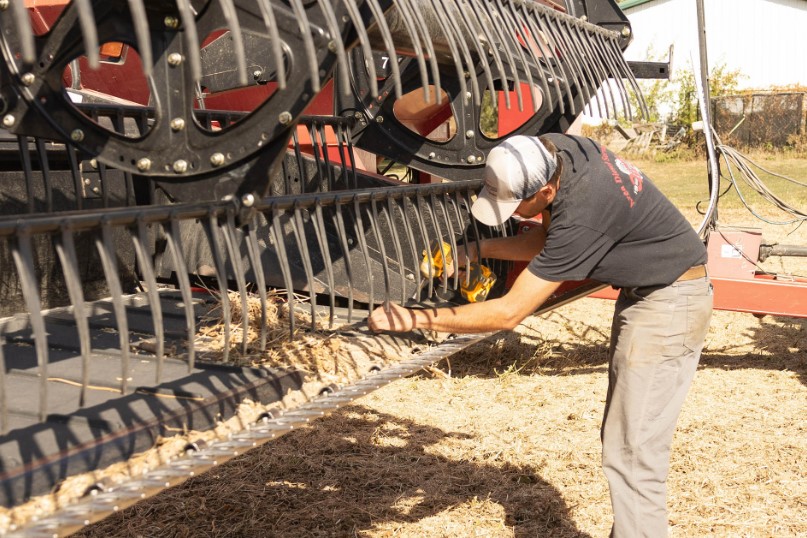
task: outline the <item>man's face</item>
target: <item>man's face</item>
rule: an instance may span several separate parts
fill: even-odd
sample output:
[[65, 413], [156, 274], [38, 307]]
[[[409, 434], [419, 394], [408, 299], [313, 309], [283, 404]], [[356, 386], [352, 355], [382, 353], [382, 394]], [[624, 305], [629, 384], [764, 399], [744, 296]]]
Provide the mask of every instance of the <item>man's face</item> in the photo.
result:
[[546, 199], [542, 194], [540, 190], [539, 192], [529, 198], [523, 199], [515, 211], [515, 214], [523, 218], [531, 218], [538, 215], [547, 207], [548, 203]]

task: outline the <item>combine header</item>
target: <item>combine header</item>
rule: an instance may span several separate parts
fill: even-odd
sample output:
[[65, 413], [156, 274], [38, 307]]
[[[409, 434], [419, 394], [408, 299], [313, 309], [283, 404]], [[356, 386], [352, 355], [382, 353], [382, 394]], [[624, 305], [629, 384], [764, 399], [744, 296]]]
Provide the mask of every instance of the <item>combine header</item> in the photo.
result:
[[[507, 135], [565, 131], [587, 106], [608, 117], [641, 115], [643, 105], [631, 68], [621, 56], [631, 37], [630, 25], [613, 0], [530, 1], [526, 0], [174, 0], [1, 0], [0, 9], [1, 216], [0, 221], [0, 497], [0, 534], [63, 535], [331, 410], [478, 340], [476, 336], [435, 341], [371, 337], [360, 322], [368, 310], [385, 302], [415, 303], [459, 300], [458, 278], [419, 287], [421, 253], [437, 240], [468, 243], [489, 235], [514, 233], [512, 228], [482, 229], [468, 215], [489, 151]], [[269, 307], [279, 304], [292, 339], [323, 331], [342, 337], [355, 352], [352, 372], [335, 383], [299, 370], [257, 364], [274, 344], [268, 333]], [[271, 409], [204, 443], [193, 443], [136, 476], [97, 478], [103, 469], [179, 432], [212, 431], [249, 399]], [[56, 497], [66, 478], [91, 475], [85, 495]], [[544, 310], [589, 293], [594, 283], [568, 287], [544, 305]], [[216, 311], [223, 341], [215, 355], [205, 334]], [[504, 283], [508, 266], [489, 264]], [[247, 314], [257, 297], [254, 328]]]

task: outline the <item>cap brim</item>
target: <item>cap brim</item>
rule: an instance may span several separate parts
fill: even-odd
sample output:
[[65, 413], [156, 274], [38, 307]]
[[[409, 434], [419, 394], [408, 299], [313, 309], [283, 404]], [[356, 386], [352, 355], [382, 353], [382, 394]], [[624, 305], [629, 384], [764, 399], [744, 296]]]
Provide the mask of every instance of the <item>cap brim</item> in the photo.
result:
[[494, 226], [501, 224], [508, 220], [513, 214], [521, 202], [521, 200], [504, 201], [498, 200], [490, 194], [486, 187], [483, 187], [471, 208], [471, 212], [474, 217], [485, 225]]

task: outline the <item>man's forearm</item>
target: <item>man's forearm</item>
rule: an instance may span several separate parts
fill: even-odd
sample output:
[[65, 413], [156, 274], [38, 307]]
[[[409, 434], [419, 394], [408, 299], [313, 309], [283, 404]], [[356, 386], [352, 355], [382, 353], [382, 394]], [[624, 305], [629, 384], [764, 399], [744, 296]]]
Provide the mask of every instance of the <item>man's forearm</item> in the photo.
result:
[[505, 310], [503, 303], [499, 298], [482, 303], [468, 304], [454, 307], [419, 309], [411, 309], [414, 320], [415, 328], [448, 333], [478, 333], [512, 329], [522, 320], [512, 311]]
[[510, 237], [486, 239], [480, 241], [481, 251], [478, 256], [478, 259], [487, 258], [514, 261], [530, 261], [541, 252], [545, 243], [546, 234], [542, 227], [537, 226], [528, 232]]

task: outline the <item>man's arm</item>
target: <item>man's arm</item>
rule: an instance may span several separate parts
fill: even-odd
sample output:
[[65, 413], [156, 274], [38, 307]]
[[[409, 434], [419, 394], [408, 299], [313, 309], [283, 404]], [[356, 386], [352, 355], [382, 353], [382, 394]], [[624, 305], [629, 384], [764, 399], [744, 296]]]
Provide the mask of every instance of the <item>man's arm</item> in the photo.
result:
[[[472, 241], [465, 245], [458, 246], [456, 261], [460, 267], [464, 267], [466, 254], [471, 261], [478, 261], [483, 258], [487, 258], [512, 261], [529, 261], [539, 254], [545, 245], [546, 231], [544, 227], [536, 225], [527, 232], [509, 237], [481, 239], [478, 244], [481, 252], [477, 252], [477, 242]], [[449, 269], [449, 277], [454, 271]]]
[[383, 306], [374, 310], [368, 319], [369, 328], [374, 331], [408, 332], [415, 329], [422, 329], [450, 333], [480, 333], [501, 330], [512, 330], [528, 316], [537, 310], [560, 284], [560, 282], [550, 282], [533, 275], [529, 270], [523, 270], [508, 293], [503, 297], [479, 303], [473, 303], [449, 308], [409, 309], [393, 304], [389, 304], [389, 311], [385, 311]]

